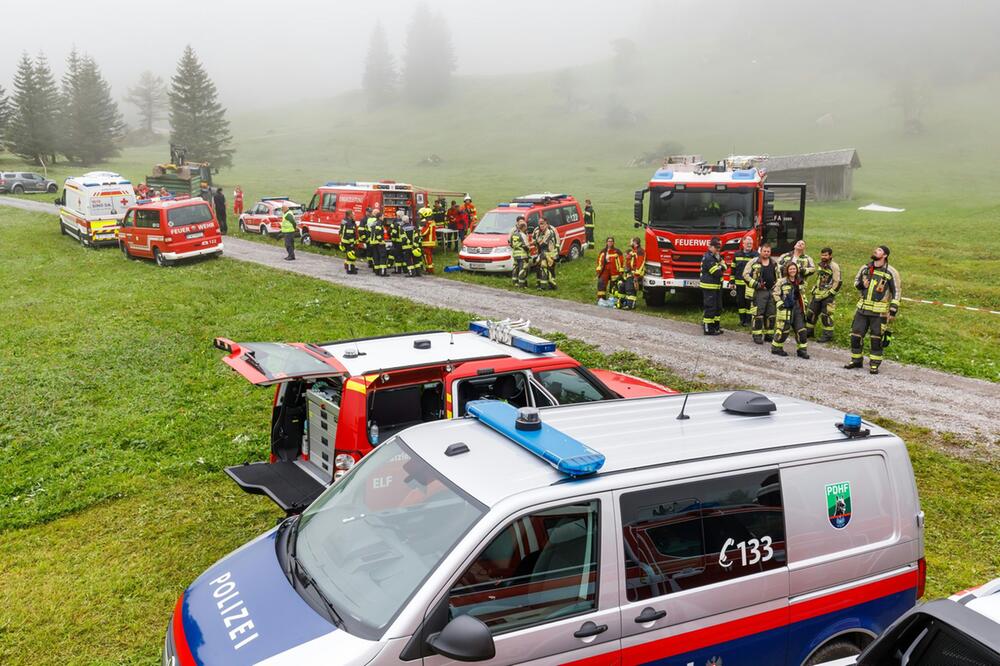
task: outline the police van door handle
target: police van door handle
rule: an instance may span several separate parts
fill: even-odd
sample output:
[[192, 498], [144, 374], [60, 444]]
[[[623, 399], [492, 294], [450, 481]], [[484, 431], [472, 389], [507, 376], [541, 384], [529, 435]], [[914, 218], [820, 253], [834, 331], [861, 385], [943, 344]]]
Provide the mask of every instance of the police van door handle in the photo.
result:
[[640, 624], [644, 624], [654, 622], [663, 618], [668, 614], [665, 610], [657, 610], [651, 607], [645, 607], [642, 611], [634, 620], [635, 623]]
[[591, 621], [587, 621], [572, 635], [577, 638], [587, 638], [596, 636], [608, 630], [608, 625], [598, 625]]

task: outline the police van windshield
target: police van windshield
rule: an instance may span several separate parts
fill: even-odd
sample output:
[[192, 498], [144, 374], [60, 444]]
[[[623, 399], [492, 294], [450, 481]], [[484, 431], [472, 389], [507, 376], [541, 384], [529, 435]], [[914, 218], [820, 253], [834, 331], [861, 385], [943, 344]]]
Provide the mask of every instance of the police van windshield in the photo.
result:
[[343, 620], [347, 631], [364, 638], [378, 639], [431, 572], [485, 512], [486, 508], [460, 491], [423, 460], [410, 452], [399, 438], [391, 438], [363, 459], [353, 471], [331, 487], [303, 513], [298, 527], [295, 548], [296, 558]]
[[675, 190], [671, 188], [653, 188], [650, 193], [650, 204], [649, 223], [651, 227], [663, 229], [722, 230], [749, 230], [753, 224], [753, 189], [746, 189], [722, 191], [699, 189]]
[[504, 212], [490, 211], [482, 218], [474, 229], [475, 233], [508, 235], [513, 230], [516, 219], [518, 215], [522, 215], [525, 213], [516, 211]]

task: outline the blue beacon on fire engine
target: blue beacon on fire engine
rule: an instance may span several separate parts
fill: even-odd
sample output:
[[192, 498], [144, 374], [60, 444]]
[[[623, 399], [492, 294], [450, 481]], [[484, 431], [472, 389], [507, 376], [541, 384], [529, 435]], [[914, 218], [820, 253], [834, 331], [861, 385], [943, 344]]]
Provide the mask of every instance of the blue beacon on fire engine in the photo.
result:
[[468, 403], [468, 414], [550, 464], [559, 471], [571, 477], [579, 477], [596, 473], [604, 464], [605, 456], [559, 430], [542, 422], [538, 410], [531, 408], [518, 409], [506, 403], [490, 400], [479, 400]]
[[[544, 339], [517, 329], [508, 329], [504, 332], [510, 336], [510, 340], [509, 344], [520, 349], [525, 352], [539, 354], [550, 353], [556, 351], [556, 343]], [[472, 321], [469, 326], [469, 330], [484, 337], [490, 337], [490, 323], [486, 321]]]

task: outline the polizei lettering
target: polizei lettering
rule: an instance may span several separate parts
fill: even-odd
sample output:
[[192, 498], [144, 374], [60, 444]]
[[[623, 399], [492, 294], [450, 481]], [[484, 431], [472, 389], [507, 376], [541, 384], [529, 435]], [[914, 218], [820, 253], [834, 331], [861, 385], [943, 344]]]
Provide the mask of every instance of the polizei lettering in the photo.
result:
[[228, 632], [234, 650], [238, 650], [258, 638], [258, 633], [254, 631], [255, 627], [254, 623], [249, 616], [249, 611], [241, 598], [235, 582], [231, 580], [231, 572], [226, 572], [210, 582], [212, 593], [221, 617]]

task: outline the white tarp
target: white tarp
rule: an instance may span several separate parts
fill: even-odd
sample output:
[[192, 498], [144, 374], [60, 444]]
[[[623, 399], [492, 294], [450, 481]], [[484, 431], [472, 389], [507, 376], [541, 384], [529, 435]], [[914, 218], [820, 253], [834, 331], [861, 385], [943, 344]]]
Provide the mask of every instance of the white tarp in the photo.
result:
[[890, 207], [874, 203], [869, 204], [858, 208], [858, 210], [878, 212], [888, 212], [895, 213], [904, 212], [906, 209]]

